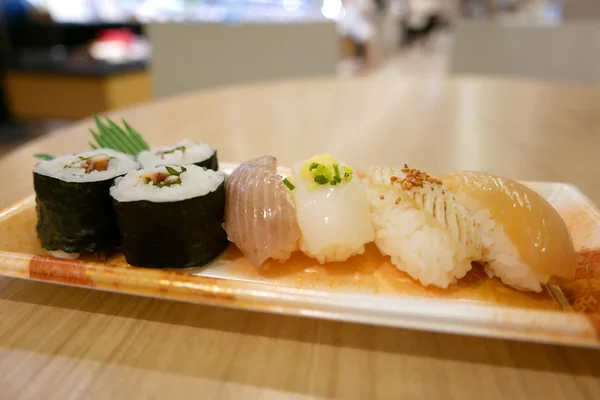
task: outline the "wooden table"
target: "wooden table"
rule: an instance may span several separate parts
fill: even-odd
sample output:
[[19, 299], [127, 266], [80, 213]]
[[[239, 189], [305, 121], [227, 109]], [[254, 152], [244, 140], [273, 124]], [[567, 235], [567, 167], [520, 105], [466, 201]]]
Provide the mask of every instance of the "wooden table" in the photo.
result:
[[[509, 399], [600, 398], [600, 351], [422, 332], [263, 314], [155, 300], [3, 278], [0, 282], [0, 399], [165, 398], [233, 399], [328, 398], [374, 399], [378, 398]], [[115, 113], [114, 117], [124, 117], [155, 143], [169, 143], [187, 136], [217, 145], [221, 160], [243, 160], [266, 153], [276, 154], [285, 165], [317, 152], [332, 152], [359, 168], [375, 162], [394, 164], [407, 163], [436, 174], [455, 169], [479, 169], [523, 179], [574, 182], [596, 202], [600, 201], [600, 89], [497, 80], [415, 81], [368, 79], [299, 82], [251, 86], [199, 93]], [[30, 193], [33, 152], [62, 153], [86, 148], [89, 120], [31, 143], [0, 160], [0, 205], [5, 206]]]

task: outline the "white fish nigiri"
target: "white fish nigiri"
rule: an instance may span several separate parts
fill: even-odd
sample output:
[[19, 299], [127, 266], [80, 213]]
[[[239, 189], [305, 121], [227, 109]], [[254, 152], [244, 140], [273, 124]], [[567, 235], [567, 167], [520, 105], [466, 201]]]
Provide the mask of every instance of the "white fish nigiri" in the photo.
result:
[[298, 222], [301, 231], [300, 248], [304, 253], [322, 263], [343, 261], [354, 255], [363, 254], [366, 244], [373, 241], [374, 235], [366, 192], [365, 188], [354, 175], [352, 168], [338, 163], [331, 155], [320, 155], [313, 157], [294, 167], [294, 181], [296, 186], [292, 192], [296, 206]]
[[225, 222], [224, 227], [231, 242], [235, 243], [249, 261], [256, 267], [260, 266], [269, 258], [285, 261], [290, 257], [292, 252], [298, 249], [298, 241], [300, 234], [296, 214], [289, 192], [277, 172], [277, 162], [275, 157], [269, 156], [264, 156], [244, 163], [234, 170], [227, 183], [226, 190]]
[[368, 174], [368, 192], [376, 235], [375, 242], [381, 252], [391, 257], [391, 262], [400, 270], [405, 272], [425, 286], [431, 285], [445, 288], [464, 276], [471, 268], [471, 262], [479, 260], [482, 256], [482, 242], [474, 220], [466, 208], [458, 204], [448, 190], [442, 184], [440, 180], [418, 170], [412, 169], [405, 165], [404, 169], [378, 166], [371, 167]]

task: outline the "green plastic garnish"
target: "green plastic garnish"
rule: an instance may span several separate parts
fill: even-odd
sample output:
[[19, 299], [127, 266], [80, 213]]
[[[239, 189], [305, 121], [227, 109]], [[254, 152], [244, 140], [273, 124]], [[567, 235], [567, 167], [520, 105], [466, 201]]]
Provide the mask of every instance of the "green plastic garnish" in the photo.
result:
[[[94, 115], [96, 126], [96, 130], [88, 128], [93, 137], [94, 141], [88, 143], [92, 149], [108, 148], [127, 154], [136, 155], [142, 151], [150, 149], [150, 147], [141, 135], [124, 120], [122, 120], [123, 127], [118, 126], [115, 122], [108, 118], [103, 122], [98, 115]], [[37, 158], [44, 160], [51, 160], [56, 157], [43, 153], [33, 155]]]
[[124, 120], [122, 120], [124, 128], [120, 127], [110, 119], [106, 117], [106, 123], [101, 120], [98, 115], [94, 115], [97, 131], [95, 131], [91, 128], [89, 129], [96, 143], [89, 143], [93, 149], [102, 148], [109, 148], [127, 154], [136, 155], [141, 152], [150, 148], [141, 135]]

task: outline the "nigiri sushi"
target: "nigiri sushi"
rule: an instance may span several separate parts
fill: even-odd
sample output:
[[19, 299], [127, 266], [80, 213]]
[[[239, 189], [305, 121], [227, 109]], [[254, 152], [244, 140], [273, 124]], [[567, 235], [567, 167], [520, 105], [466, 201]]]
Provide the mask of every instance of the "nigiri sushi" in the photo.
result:
[[283, 182], [282, 177], [277, 174], [277, 159], [269, 155], [254, 159], [242, 164], [232, 172], [226, 186], [225, 227], [230, 242], [234, 242], [253, 266], [259, 267], [269, 258], [284, 261], [290, 257], [292, 252], [298, 249], [298, 241], [300, 234], [296, 216], [296, 211], [290, 197], [290, 191]]
[[295, 203], [298, 223], [301, 233], [300, 248], [304, 253], [322, 263], [344, 261], [351, 256], [364, 253], [366, 244], [373, 241], [374, 234], [366, 191], [359, 179], [355, 177], [352, 168], [337, 161], [330, 155], [318, 155], [296, 165], [293, 172], [295, 187], [291, 192]]
[[480, 259], [482, 254], [482, 243], [474, 220], [463, 206], [459, 205], [440, 180], [418, 170], [405, 167], [400, 169], [381, 166], [370, 167], [366, 180], [371, 211], [376, 234], [375, 243], [382, 253], [391, 256], [391, 262], [400, 270], [405, 272], [425, 286], [431, 285], [445, 288], [464, 276], [471, 268], [471, 263]]
[[471, 211], [481, 231], [484, 248], [482, 260], [487, 263], [485, 269], [490, 277], [497, 276], [502, 282], [519, 290], [539, 292], [552, 276], [573, 280], [576, 263], [576, 256], [572, 240], [564, 221], [553, 207], [535, 191], [515, 181], [479, 172], [457, 172], [443, 178], [444, 183], [455, 196], [456, 200]]

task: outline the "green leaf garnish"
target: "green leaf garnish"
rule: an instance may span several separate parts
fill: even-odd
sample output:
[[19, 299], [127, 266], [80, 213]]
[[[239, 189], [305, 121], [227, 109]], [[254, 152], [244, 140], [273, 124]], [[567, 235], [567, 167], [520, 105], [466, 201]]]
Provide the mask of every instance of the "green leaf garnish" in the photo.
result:
[[186, 172], [187, 170], [183, 165], [181, 168], [181, 172], [180, 173]]
[[44, 160], [51, 160], [55, 158], [54, 156], [44, 153], [39, 153], [34, 155], [35, 157]]
[[89, 129], [96, 143], [89, 143], [93, 149], [102, 148], [109, 148], [127, 154], [136, 155], [141, 152], [150, 148], [141, 135], [132, 128], [127, 122], [123, 120], [124, 129], [117, 125], [115, 122], [108, 118], [103, 122], [98, 115], [94, 115], [94, 119], [96, 124], [96, 130]]
[[283, 181], [282, 181], [285, 186], [291, 191], [295, 189], [295, 186], [286, 178], [284, 178]]

